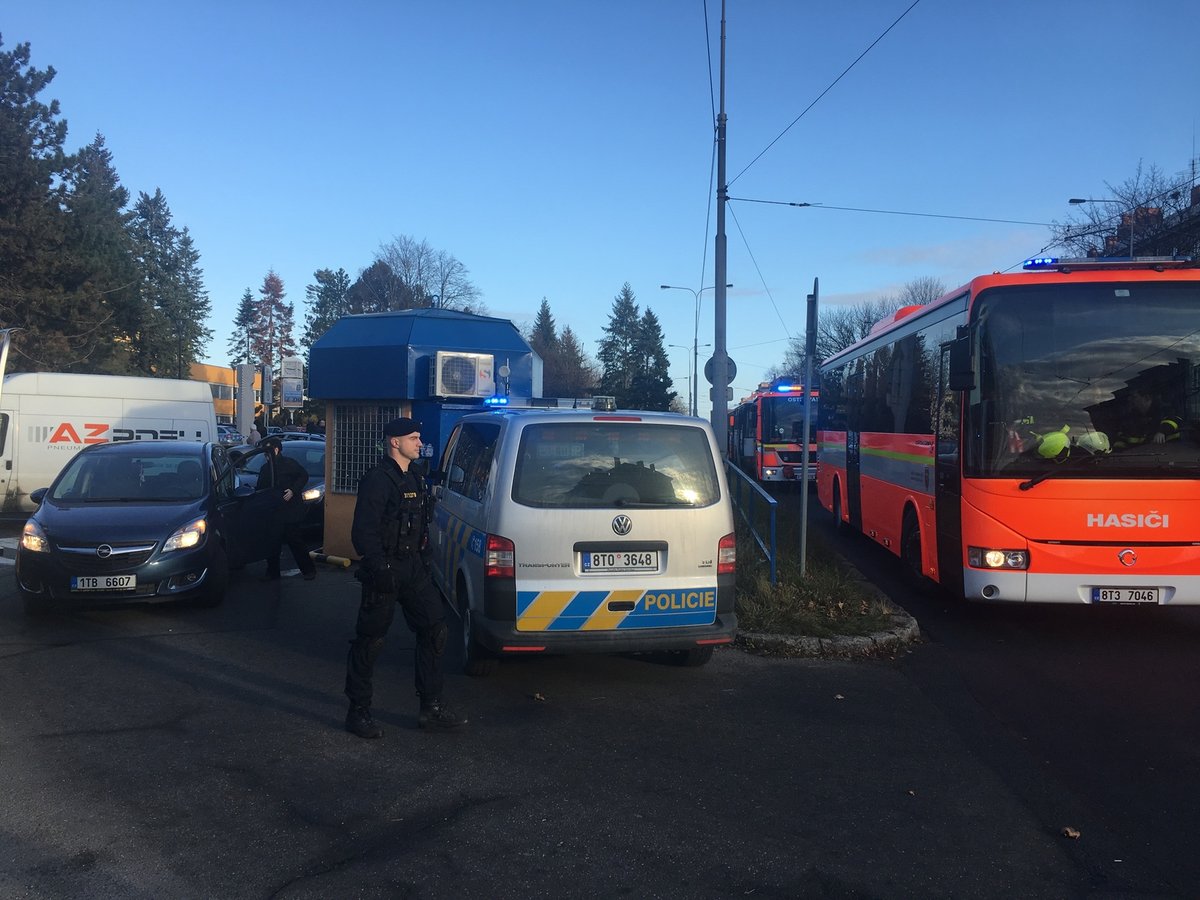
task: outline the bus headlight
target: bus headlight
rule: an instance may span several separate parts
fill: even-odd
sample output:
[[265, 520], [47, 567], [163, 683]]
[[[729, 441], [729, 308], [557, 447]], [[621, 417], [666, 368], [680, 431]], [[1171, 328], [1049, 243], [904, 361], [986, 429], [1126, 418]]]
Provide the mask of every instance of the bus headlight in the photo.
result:
[[968, 547], [968, 563], [972, 568], [995, 569], [1015, 569], [1024, 570], [1028, 568], [1028, 554], [1026, 550], [985, 548], [979, 547]]

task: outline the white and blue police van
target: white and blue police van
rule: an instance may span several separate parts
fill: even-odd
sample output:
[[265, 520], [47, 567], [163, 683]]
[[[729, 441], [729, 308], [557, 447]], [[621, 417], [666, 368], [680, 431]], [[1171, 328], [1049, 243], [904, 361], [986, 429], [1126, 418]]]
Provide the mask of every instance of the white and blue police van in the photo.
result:
[[680, 665], [704, 665], [717, 645], [731, 643], [736, 632], [735, 595], [736, 552], [733, 513], [721, 457], [710, 424], [700, 419], [667, 412], [506, 408], [459, 418], [447, 440], [433, 490], [436, 499], [430, 533], [434, 581], [461, 619], [466, 673], [487, 675], [504, 656], [546, 653], [667, 651]]

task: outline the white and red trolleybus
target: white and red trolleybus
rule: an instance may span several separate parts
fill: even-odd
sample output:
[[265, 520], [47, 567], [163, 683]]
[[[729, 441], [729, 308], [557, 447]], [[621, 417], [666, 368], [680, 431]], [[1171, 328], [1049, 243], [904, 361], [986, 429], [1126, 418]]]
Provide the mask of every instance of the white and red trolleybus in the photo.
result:
[[[728, 455], [731, 461], [743, 471], [761, 482], [783, 482], [799, 480], [802, 476], [803, 463], [804, 391], [801, 383], [787, 379], [778, 379], [773, 382], [764, 382], [750, 395], [740, 402], [729, 414]], [[817, 456], [816, 429], [817, 390], [811, 390], [810, 394], [812, 409], [810, 413], [809, 479], [815, 478]]]
[[924, 306], [903, 308], [876, 326], [867, 338], [827, 359], [821, 369], [819, 498], [841, 526], [858, 529], [902, 558], [914, 572], [969, 600], [1070, 603], [1200, 604], [1200, 269], [1191, 260], [1163, 259], [1030, 260], [1022, 273], [984, 275]]

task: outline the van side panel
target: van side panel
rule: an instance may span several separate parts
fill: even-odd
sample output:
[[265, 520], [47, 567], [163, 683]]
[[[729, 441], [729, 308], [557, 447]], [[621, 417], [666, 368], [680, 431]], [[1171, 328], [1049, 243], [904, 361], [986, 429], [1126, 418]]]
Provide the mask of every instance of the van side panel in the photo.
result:
[[0, 402], [8, 418], [0, 476], [3, 486], [3, 512], [25, 512], [35, 508], [28, 498], [29, 492], [49, 485], [69, 460], [85, 446], [96, 443], [141, 440], [216, 441], [216, 423], [211, 391], [207, 384], [167, 379], [51, 373], [18, 373], [5, 377]]

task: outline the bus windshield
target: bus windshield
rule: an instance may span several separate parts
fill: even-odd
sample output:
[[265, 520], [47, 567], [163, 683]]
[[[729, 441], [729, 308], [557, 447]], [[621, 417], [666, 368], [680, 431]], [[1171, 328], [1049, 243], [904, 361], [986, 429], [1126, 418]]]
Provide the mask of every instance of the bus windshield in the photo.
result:
[[1200, 470], [1200, 442], [1196, 439], [1200, 415], [1200, 291], [1194, 283], [1118, 281], [994, 288], [979, 295], [974, 310], [978, 325], [977, 388], [972, 392], [966, 422], [964, 471], [967, 476], [1033, 479], [1056, 478], [1195, 478]]
[[[761, 405], [761, 434], [763, 443], [801, 443], [803, 439], [804, 405], [802, 393], [792, 396], [781, 396], [763, 397]], [[813, 398], [812, 420], [816, 417], [816, 398]], [[812, 426], [812, 432], [815, 437], [815, 426]]]

